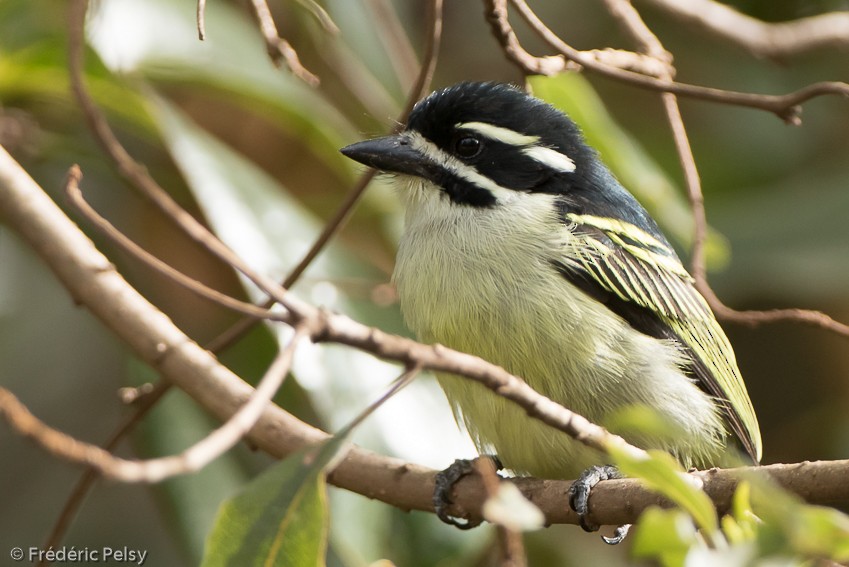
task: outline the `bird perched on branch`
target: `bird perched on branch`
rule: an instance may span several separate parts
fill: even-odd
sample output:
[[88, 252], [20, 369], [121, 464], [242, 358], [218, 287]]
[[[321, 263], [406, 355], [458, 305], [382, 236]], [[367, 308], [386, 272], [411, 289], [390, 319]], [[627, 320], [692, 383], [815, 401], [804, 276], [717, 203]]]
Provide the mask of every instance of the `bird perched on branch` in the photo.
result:
[[[402, 133], [349, 145], [341, 151], [354, 160], [392, 174], [406, 208], [405, 227], [394, 273], [404, 320], [422, 341], [438, 343], [482, 357], [523, 378], [533, 389], [642, 447], [670, 451], [685, 467], [718, 465], [730, 444], [736, 444], [756, 462], [762, 457], [759, 426], [728, 339], [666, 238], [648, 213], [618, 181], [585, 142], [577, 126], [560, 111], [514, 87], [495, 83], [463, 83], [435, 92], [416, 105]], [[456, 413], [481, 451], [493, 452], [508, 469], [545, 478], [572, 478], [587, 467], [605, 463], [602, 455], [525, 414], [523, 410], [477, 383], [447, 374], [437, 377]], [[617, 428], [622, 412], [633, 407], [649, 408], [665, 422], [662, 432]], [[575, 505], [579, 514], [586, 514], [586, 495]]]

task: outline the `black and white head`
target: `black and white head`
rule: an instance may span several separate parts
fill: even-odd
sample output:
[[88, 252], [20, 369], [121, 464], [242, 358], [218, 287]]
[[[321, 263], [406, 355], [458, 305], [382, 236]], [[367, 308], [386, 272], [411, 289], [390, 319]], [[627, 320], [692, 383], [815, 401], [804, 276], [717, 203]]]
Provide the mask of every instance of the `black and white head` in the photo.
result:
[[578, 127], [560, 110], [512, 86], [503, 84], [464, 82], [432, 93], [416, 105], [403, 132], [396, 135], [360, 142], [341, 149], [343, 154], [366, 165], [388, 172], [420, 178], [427, 183], [415, 185], [425, 191], [432, 190], [453, 205], [483, 209], [509, 205], [526, 195], [541, 194], [554, 196], [562, 212], [617, 218], [658, 234], [656, 225], [631, 195], [623, 188], [599, 159], [595, 150], [586, 144]]

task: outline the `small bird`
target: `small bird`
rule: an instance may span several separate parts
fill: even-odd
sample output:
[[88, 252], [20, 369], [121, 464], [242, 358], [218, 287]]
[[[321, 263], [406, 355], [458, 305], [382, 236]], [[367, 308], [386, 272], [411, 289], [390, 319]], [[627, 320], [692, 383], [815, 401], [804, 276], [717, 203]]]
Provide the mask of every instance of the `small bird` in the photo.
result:
[[[513, 86], [495, 83], [464, 82], [433, 93], [416, 105], [402, 133], [352, 144], [340, 150], [349, 158], [391, 174], [406, 208], [405, 227], [399, 246], [394, 276], [404, 320], [420, 339], [479, 356], [524, 379], [533, 389], [643, 448], [659, 448], [674, 455], [685, 468], [720, 465], [730, 446], [737, 444], [755, 463], [761, 460], [762, 446], [758, 422], [728, 339], [656, 222], [604, 165], [595, 150], [586, 144], [578, 127], [563, 112]], [[527, 415], [522, 409], [473, 381], [441, 373], [437, 377], [460, 423], [464, 425], [481, 452], [492, 453], [511, 471], [552, 479], [573, 478], [586, 468], [604, 463], [602, 455]], [[650, 409], [664, 421], [663, 431], [622, 428], [622, 413], [633, 407]]]

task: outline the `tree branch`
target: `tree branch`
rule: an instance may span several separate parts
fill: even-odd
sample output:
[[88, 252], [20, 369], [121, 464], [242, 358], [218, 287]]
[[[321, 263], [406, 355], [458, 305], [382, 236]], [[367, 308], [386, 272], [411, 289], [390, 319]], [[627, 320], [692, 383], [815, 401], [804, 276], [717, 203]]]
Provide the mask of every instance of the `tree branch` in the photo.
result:
[[756, 56], [779, 60], [816, 50], [832, 48], [844, 48], [849, 46], [849, 11], [835, 12], [816, 15], [786, 22], [774, 23], [765, 22], [741, 13], [731, 7], [712, 0], [641, 0], [647, 4], [652, 5], [688, 26], [724, 41], [738, 45]]
[[278, 67], [286, 65], [291, 73], [312, 87], [318, 86], [320, 82], [318, 77], [303, 66], [296, 51], [287, 40], [280, 37], [275, 23], [266, 0], [251, 0], [252, 7], [266, 45], [267, 52], [273, 63]]

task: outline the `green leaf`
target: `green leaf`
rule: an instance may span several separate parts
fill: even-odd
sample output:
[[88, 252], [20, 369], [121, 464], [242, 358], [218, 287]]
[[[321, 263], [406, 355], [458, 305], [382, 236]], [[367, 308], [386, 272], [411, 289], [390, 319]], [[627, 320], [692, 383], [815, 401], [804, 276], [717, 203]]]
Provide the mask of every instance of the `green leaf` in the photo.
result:
[[698, 526], [709, 535], [714, 534], [718, 526], [718, 520], [715, 508], [709, 497], [701, 490], [690, 483], [678, 464], [669, 454], [661, 451], [649, 451], [647, 457], [639, 457], [611, 446], [610, 454], [618, 468], [627, 476], [639, 478], [651, 489], [668, 499], [691, 515]]
[[642, 514], [632, 537], [632, 552], [635, 557], [647, 559], [656, 559], [666, 567], [671, 567], [683, 565], [689, 551], [692, 546], [697, 544], [697, 532], [690, 517], [680, 509], [665, 510], [657, 507], [653, 507], [648, 509]]
[[838, 562], [849, 562], [849, 517], [836, 509], [806, 504], [796, 496], [775, 485], [760, 478], [752, 478], [752, 498], [754, 509], [763, 522], [758, 534], [758, 542], [764, 553], [781, 553], [814, 558], [826, 557]]
[[732, 514], [722, 518], [722, 529], [730, 543], [735, 544], [751, 541], [755, 538], [761, 520], [755, 515], [751, 503], [751, 484], [747, 481], [741, 481], [735, 491], [732, 500]]
[[320, 566], [325, 564], [328, 534], [328, 516], [325, 472], [339, 455], [346, 441], [344, 437], [337, 436], [319, 445], [298, 451], [272, 467], [254, 480], [238, 494], [224, 503], [219, 511], [216, 523], [208, 539], [202, 566], [207, 567], [230, 566]]

